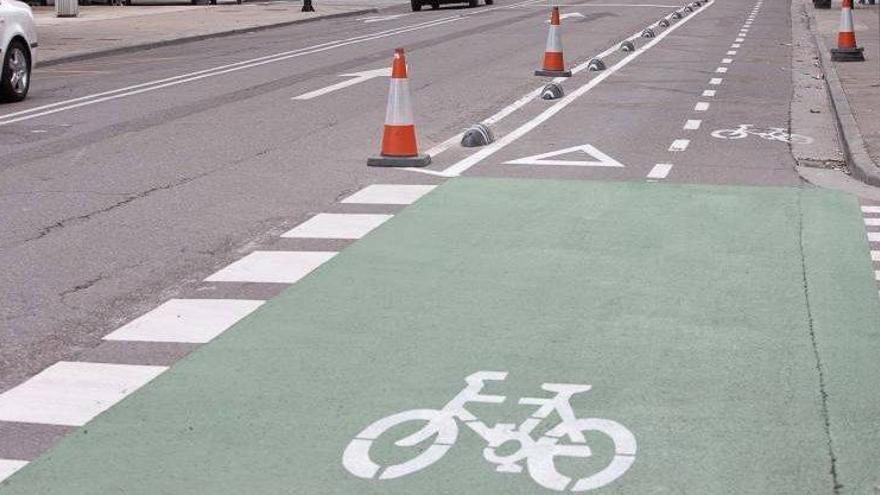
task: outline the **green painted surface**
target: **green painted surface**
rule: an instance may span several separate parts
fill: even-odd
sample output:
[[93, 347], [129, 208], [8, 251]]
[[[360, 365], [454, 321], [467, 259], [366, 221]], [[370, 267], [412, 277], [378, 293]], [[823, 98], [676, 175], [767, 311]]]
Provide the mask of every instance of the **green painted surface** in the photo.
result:
[[[478, 370], [508, 370], [507, 381], [489, 385], [483, 392], [508, 396], [506, 403], [467, 406], [487, 424], [523, 422], [535, 408], [516, 404], [519, 397], [549, 397], [539, 386], [545, 382], [592, 384], [592, 390], [572, 400], [576, 416], [612, 419], [632, 431], [639, 445], [634, 465], [600, 493], [832, 493], [830, 458], [809, 314], [822, 356], [838, 475], [846, 490], [869, 486], [880, 444], [877, 421], [878, 305], [857, 204], [847, 196], [810, 190], [458, 178], [439, 188], [131, 397], [64, 441], [42, 458], [9, 479], [0, 494], [358, 493], [365, 494], [553, 493], [538, 486], [527, 473], [499, 473], [481, 455], [486, 442], [459, 422], [457, 442], [440, 461], [417, 473], [394, 480], [365, 480], [347, 473], [341, 462], [345, 447], [368, 423], [404, 410], [442, 407], [464, 387], [464, 377]], [[612, 459], [611, 441], [599, 434], [588, 435], [592, 458], [559, 462], [558, 469], [575, 478], [595, 473]], [[376, 461], [394, 465], [418, 454], [431, 442], [404, 449], [383, 435], [370, 453]], [[811, 303], [806, 305], [800, 231], [801, 223]]]

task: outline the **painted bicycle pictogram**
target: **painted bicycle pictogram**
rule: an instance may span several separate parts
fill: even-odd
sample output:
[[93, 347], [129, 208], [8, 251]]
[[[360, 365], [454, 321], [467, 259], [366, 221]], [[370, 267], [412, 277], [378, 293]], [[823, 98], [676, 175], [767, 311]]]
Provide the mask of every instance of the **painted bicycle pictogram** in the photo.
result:
[[777, 127], [763, 128], [756, 128], [751, 124], [741, 124], [735, 129], [721, 129], [713, 131], [711, 135], [716, 138], [733, 140], [745, 138], [752, 135], [768, 140], [784, 142], [788, 143], [809, 144], [813, 142], [813, 138], [797, 134], [789, 134], [786, 129]]
[[[520, 424], [499, 423], [490, 428], [466, 408], [467, 403], [500, 404], [506, 400], [505, 396], [481, 394], [486, 381], [505, 381], [508, 372], [492, 371], [479, 371], [465, 378], [467, 386], [441, 409], [415, 409], [401, 412], [379, 419], [362, 430], [348, 445], [343, 454], [342, 464], [352, 475], [367, 479], [388, 480], [410, 475], [428, 467], [442, 458], [457, 441], [460, 421], [487, 442], [482, 455], [500, 473], [521, 473], [526, 467], [533, 480], [543, 487], [557, 491], [583, 492], [605, 486], [623, 475], [635, 462], [636, 438], [626, 427], [612, 420], [596, 418], [577, 418], [570, 403], [572, 396], [591, 390], [591, 385], [544, 383], [541, 388], [556, 395], [548, 398], [520, 397], [518, 404], [537, 406], [537, 410]], [[370, 450], [376, 440], [392, 428], [408, 422], [426, 423], [418, 431], [395, 442], [396, 447], [413, 447], [432, 438], [431, 444], [410, 460], [397, 464], [382, 467], [371, 459]], [[580, 478], [574, 479], [557, 471], [556, 459], [566, 457], [585, 458], [593, 456], [584, 432], [596, 432], [606, 435], [613, 443], [614, 452], [610, 463], [599, 471]], [[532, 434], [554, 411], [561, 421], [535, 439]], [[516, 449], [503, 448], [505, 444]]]

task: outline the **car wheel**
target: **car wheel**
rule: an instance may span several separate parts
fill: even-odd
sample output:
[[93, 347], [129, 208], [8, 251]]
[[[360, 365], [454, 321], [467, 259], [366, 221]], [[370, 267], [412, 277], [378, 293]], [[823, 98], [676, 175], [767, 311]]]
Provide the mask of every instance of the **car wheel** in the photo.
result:
[[20, 40], [14, 40], [9, 46], [3, 59], [2, 71], [0, 71], [0, 101], [15, 102], [23, 100], [27, 95], [29, 89], [31, 72], [31, 66], [26, 46]]
[[439, 0], [433, 0], [431, 3], [431, 5], [432, 9], [437, 10], [440, 8], [440, 4]]
[[420, 11], [422, 6], [421, 1], [422, 0], [411, 0], [411, 6], [413, 11]]
[[472, 8], [477, 7], [479, 3], [479, 1], [477, 0], [468, 0], [468, 6]]
[[494, 0], [485, 0], [485, 4], [488, 5], [492, 5], [494, 4]]

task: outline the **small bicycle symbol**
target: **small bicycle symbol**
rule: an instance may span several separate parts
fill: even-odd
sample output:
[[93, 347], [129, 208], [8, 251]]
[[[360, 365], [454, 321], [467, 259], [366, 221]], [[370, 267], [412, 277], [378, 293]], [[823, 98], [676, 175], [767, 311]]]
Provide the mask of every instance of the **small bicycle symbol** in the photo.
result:
[[[466, 403], [486, 403], [499, 404], [505, 401], [505, 396], [480, 394], [486, 381], [504, 381], [508, 372], [480, 371], [465, 378], [467, 386], [441, 409], [416, 409], [393, 414], [378, 420], [366, 427], [349, 443], [344, 452], [342, 463], [350, 473], [361, 478], [385, 480], [399, 478], [421, 470], [440, 460], [456, 442], [459, 429], [457, 420], [467, 426], [487, 442], [482, 455], [488, 461], [496, 465], [496, 471], [504, 473], [519, 473], [523, 471], [523, 460], [532, 479], [543, 487], [557, 491], [583, 492], [607, 485], [625, 473], [635, 461], [636, 441], [632, 433], [622, 425], [612, 420], [593, 418], [576, 418], [570, 402], [573, 395], [590, 391], [591, 385], [544, 383], [542, 389], [556, 394], [551, 398], [520, 398], [518, 404], [539, 406], [537, 411], [520, 424], [500, 423], [490, 428], [465, 408]], [[399, 447], [413, 447], [433, 437], [432, 444], [412, 459], [398, 464], [382, 467], [371, 460], [369, 452], [375, 440], [389, 429], [410, 421], [425, 422], [419, 431], [395, 442]], [[556, 457], [586, 458], [592, 456], [583, 433], [590, 431], [606, 434], [614, 444], [614, 455], [610, 463], [599, 472], [575, 480], [558, 472], [555, 462]], [[534, 429], [555, 410], [561, 422], [535, 440], [531, 435]], [[506, 455], [499, 454], [498, 448], [509, 442], [518, 443], [518, 450]], [[566, 437], [570, 443], [560, 443]]]
[[741, 124], [735, 129], [722, 129], [711, 132], [712, 137], [723, 139], [740, 139], [745, 138], [749, 135], [754, 135], [767, 140], [775, 141], [788, 142], [800, 144], [809, 144], [813, 142], [813, 138], [797, 134], [789, 134], [786, 129], [774, 127], [764, 129], [756, 128], [750, 124]]

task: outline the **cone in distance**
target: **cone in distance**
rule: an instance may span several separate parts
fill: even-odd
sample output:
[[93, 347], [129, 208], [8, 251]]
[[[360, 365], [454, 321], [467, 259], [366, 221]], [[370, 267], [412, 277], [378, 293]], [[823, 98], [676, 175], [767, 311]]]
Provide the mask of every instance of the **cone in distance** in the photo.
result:
[[541, 76], [560, 77], [571, 77], [571, 71], [565, 69], [561, 36], [559, 8], [554, 6], [551, 11], [550, 25], [543, 62], [542, 69], [535, 71], [535, 75]]
[[830, 49], [832, 61], [864, 61], [863, 49], [857, 46], [855, 36], [853, 25], [852, 8], [852, 0], [843, 0], [841, 9], [840, 26], [838, 36], [838, 47]]
[[398, 167], [423, 167], [429, 165], [431, 160], [429, 155], [418, 153], [405, 56], [403, 48], [396, 48], [394, 55], [390, 83], [390, 87], [380, 157], [369, 158], [367, 164], [371, 166]]

